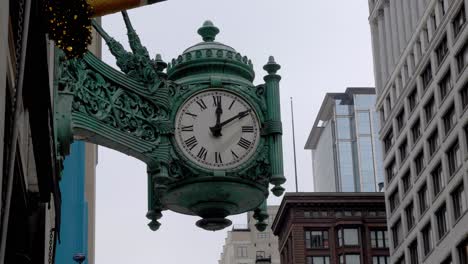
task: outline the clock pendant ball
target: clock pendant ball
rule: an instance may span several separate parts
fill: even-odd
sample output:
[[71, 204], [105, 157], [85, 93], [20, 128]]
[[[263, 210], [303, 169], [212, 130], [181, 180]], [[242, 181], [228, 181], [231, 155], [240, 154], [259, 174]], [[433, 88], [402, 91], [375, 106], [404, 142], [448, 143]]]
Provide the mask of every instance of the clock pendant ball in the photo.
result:
[[178, 110], [175, 121], [176, 137], [176, 142], [183, 155], [197, 165], [203, 168], [213, 170], [223, 170], [236, 168], [246, 163], [256, 150], [260, 139], [260, 125], [255, 111], [249, 103], [241, 97], [233, 93], [224, 90], [216, 89], [210, 89], [196, 94], [185, 101]]

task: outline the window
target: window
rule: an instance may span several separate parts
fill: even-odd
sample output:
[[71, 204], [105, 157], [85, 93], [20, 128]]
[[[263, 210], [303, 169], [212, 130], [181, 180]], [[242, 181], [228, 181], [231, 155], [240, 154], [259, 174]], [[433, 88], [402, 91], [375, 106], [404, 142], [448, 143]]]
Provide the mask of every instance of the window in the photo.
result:
[[453, 262], [452, 261], [452, 257], [450, 256], [448, 257], [441, 262], [441, 264], [452, 264]]
[[410, 263], [411, 264], [419, 264], [418, 252], [418, 248], [417, 239], [416, 239], [409, 245]]
[[399, 148], [400, 157], [400, 161], [404, 161], [406, 159], [408, 152], [408, 146], [406, 138], [400, 145]]
[[396, 190], [392, 193], [391, 193], [389, 197], [390, 211], [392, 212], [398, 207], [399, 203], [399, 197], [398, 188], [396, 188]]
[[434, 35], [435, 30], [436, 31], [438, 24], [438, 22], [436, 18], [435, 12], [432, 12], [430, 16], [430, 20], [432, 24], [433, 31], [432, 35]]
[[455, 55], [457, 64], [458, 74], [459, 74], [462, 72], [466, 65], [468, 61], [468, 43], [465, 43], [461, 50]]
[[398, 248], [396, 247], [401, 243], [403, 236], [402, 228], [401, 223], [401, 219], [400, 219], [392, 226], [391, 231], [392, 231], [393, 243], [394, 248]]
[[372, 259], [372, 264], [390, 264], [389, 256], [373, 256]]
[[416, 106], [417, 102], [417, 90], [415, 87], [412, 92], [408, 95], [408, 98], [407, 98], [410, 111], [411, 112], [413, 111]]
[[446, 74], [442, 77], [440, 82], [439, 83], [439, 89], [441, 101], [445, 98], [449, 91], [452, 89], [453, 85], [451, 78], [451, 73], [449, 69]]
[[395, 159], [393, 159], [386, 168], [386, 172], [387, 182], [390, 182], [396, 174], [396, 170]]
[[243, 246], [239, 246], [238, 248], [237, 246], [237, 257], [248, 257], [247, 251], [247, 247]]
[[372, 230], [370, 231], [371, 239], [371, 244], [372, 248], [387, 248], [389, 247], [388, 240], [388, 235], [386, 230]]
[[450, 176], [453, 176], [461, 165], [462, 161], [461, 152], [459, 147], [458, 140], [447, 150], [446, 154], [448, 162], [449, 172]]
[[340, 255], [340, 264], [359, 264], [361, 263], [360, 256], [359, 254], [347, 254], [345, 255]]
[[429, 223], [421, 230], [422, 236], [423, 250], [424, 256], [427, 256], [430, 252], [431, 251], [433, 246], [432, 235], [432, 231], [431, 224]]
[[436, 211], [437, 228], [438, 238], [439, 240], [447, 233], [448, 229], [448, 220], [447, 211], [445, 203]]
[[259, 232], [261, 233], [257, 233], [257, 239], [267, 239], [269, 236], [270, 235], [266, 232]]
[[417, 155], [414, 160], [416, 175], [418, 175], [423, 171], [424, 167], [424, 155], [423, 151], [420, 151]]
[[328, 231], [324, 230], [326, 231], [307, 231], [305, 232], [305, 236], [306, 248], [310, 249], [313, 248], [328, 248], [329, 244]]
[[445, 4], [445, 1], [443, 0], [439, 0], [439, 5], [442, 18], [446, 13], [448, 8]]
[[466, 83], [465, 83], [463, 87], [460, 91], [459, 93], [460, 93], [461, 102], [463, 109], [466, 109], [468, 105], [468, 82]]
[[399, 131], [401, 131], [404, 126], [406, 120], [405, 119], [405, 114], [404, 107], [398, 114], [396, 117], [397, 125], [398, 132]]
[[338, 230], [338, 238], [339, 246], [355, 246], [359, 245], [359, 230], [356, 228], [343, 228]]
[[329, 264], [330, 262], [330, 257], [328, 256], [308, 256], [307, 259], [307, 264]]
[[435, 131], [433, 131], [430, 135], [428, 139], [429, 153], [432, 157], [437, 150], [439, 146], [439, 141], [438, 128], [436, 127]]
[[390, 130], [386, 135], [384, 138], [384, 142], [385, 152], [389, 152], [388, 151], [391, 147], [393, 144], [393, 132], [391, 128]]
[[409, 170], [402, 176], [401, 180], [402, 178], [403, 193], [407, 193], [411, 186], [411, 177], [410, 170]]
[[424, 69], [421, 74], [421, 78], [424, 91], [427, 88], [432, 80], [432, 71], [430, 62], [429, 62]]
[[446, 134], [452, 129], [456, 122], [455, 108], [454, 108], [453, 104], [445, 113], [443, 116], [444, 129]]
[[454, 34], [454, 37], [458, 36], [458, 35], [461, 31], [466, 21], [464, 5], [462, 5], [459, 10], [457, 14], [455, 15], [453, 20], [452, 22]]
[[437, 59], [437, 65], [441, 66], [440, 65], [448, 53], [447, 37], [445, 35], [442, 40], [439, 43], [435, 50]]
[[265, 258], [265, 251], [256, 251], [256, 257], [257, 259], [261, 258]]
[[466, 210], [467, 208], [466, 196], [465, 195], [463, 183], [461, 183], [451, 194], [452, 201], [454, 210], [454, 218], [455, 220], [459, 219]]
[[388, 94], [385, 100], [385, 104], [386, 102], [388, 112], [390, 112], [392, 108], [392, 103], [391, 96], [392, 95]]
[[382, 106], [379, 110], [380, 116], [380, 120], [381, 122], [379, 123], [383, 124], [385, 122], [386, 118], [385, 108], [383, 107]]
[[468, 264], [468, 238], [467, 238], [458, 245], [457, 248], [459, 259], [459, 263], [462, 264]]
[[408, 230], [409, 230], [413, 227], [415, 223], [414, 208], [413, 202], [410, 202], [405, 208], [406, 222]]
[[428, 201], [427, 186], [425, 182], [420, 189], [419, 188], [418, 194], [420, 214], [422, 215], [426, 210], [428, 207]]
[[445, 182], [442, 175], [442, 166], [440, 162], [431, 172], [432, 183], [433, 187], [434, 196], [437, 196], [444, 187], [445, 186]]
[[427, 124], [430, 122], [433, 117], [435, 113], [435, 103], [434, 96], [431, 96], [431, 97], [424, 106], [425, 117], [426, 123]]
[[412, 136], [413, 144], [418, 140], [421, 135], [421, 130], [420, 119], [418, 118], [413, 124], [411, 128], [411, 132]]

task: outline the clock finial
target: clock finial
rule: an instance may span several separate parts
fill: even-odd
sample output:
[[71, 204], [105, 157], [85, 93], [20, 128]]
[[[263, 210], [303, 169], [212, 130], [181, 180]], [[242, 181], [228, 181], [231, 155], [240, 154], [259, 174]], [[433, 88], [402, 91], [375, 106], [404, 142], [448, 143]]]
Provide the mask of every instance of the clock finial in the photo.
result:
[[198, 34], [202, 36], [203, 40], [206, 42], [211, 42], [215, 40], [215, 36], [219, 33], [219, 29], [215, 26], [214, 25], [211, 20], [207, 20], [202, 24], [204, 25], [197, 30]]

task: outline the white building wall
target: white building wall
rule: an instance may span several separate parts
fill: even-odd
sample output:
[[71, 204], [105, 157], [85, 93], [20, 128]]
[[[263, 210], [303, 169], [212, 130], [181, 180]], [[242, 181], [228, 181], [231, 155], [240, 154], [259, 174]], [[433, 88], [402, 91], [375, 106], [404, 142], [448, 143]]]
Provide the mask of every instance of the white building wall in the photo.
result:
[[336, 181], [335, 168], [334, 145], [334, 141], [332, 133], [333, 127], [332, 122], [328, 122], [324, 128], [322, 132], [316, 149], [312, 150], [313, 166], [314, 187], [314, 191], [319, 192], [337, 192], [336, 186], [337, 187]]

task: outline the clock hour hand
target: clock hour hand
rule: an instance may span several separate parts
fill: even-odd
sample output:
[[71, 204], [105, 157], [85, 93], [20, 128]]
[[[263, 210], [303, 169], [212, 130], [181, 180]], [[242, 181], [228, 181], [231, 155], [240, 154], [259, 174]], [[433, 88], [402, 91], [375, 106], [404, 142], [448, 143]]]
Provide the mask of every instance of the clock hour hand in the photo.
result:
[[210, 130], [213, 134], [213, 136], [217, 137], [221, 136], [221, 130], [223, 126], [231, 122], [236, 119], [241, 119], [246, 116], [247, 116], [251, 109], [250, 109], [240, 112], [236, 115], [212, 127], [210, 127]]

